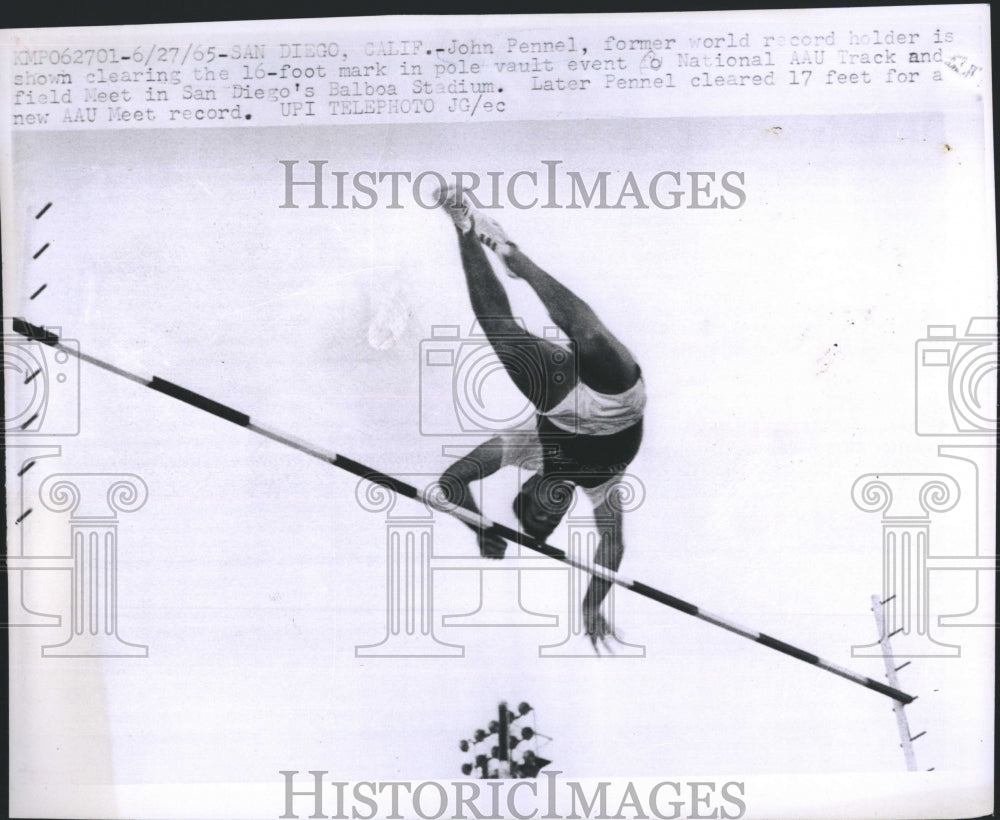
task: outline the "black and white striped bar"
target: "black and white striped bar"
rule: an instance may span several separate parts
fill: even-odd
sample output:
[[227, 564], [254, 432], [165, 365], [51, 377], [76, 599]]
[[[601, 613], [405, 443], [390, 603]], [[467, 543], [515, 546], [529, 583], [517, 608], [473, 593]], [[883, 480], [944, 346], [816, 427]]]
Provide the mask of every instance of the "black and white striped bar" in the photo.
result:
[[421, 490], [407, 483], [346, 457], [254, 422], [248, 415], [156, 376], [146, 379], [61, 344], [57, 335], [21, 319], [14, 319], [14, 331], [28, 338], [62, 350], [100, 368], [124, 377], [311, 456], [320, 459], [362, 478], [390, 489], [400, 495], [426, 503], [472, 526], [486, 530], [647, 598], [834, 674], [886, 696], [902, 704], [908, 704], [916, 698], [894, 687], [854, 672], [766, 634], [746, 628], [677, 597], [598, 565], [588, 565], [573, 559], [561, 550], [480, 515], [459, 507], [443, 506]]

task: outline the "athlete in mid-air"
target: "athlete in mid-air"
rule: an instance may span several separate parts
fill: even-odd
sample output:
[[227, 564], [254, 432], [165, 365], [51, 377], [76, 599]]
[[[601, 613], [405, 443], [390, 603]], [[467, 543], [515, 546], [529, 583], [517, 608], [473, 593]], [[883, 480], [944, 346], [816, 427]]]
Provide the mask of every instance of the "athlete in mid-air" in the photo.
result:
[[[506, 235], [496, 221], [470, 207], [461, 190], [450, 186], [439, 194], [457, 229], [461, 257], [473, 310], [483, 331], [516, 386], [536, 407], [535, 424], [500, 433], [448, 467], [440, 481], [454, 503], [478, 513], [468, 484], [492, 474], [504, 466], [514, 465], [532, 473], [519, 490], [513, 506], [524, 533], [543, 542], [556, 528], [570, 506], [575, 486], [580, 486], [592, 502], [600, 540], [593, 561], [616, 572], [623, 558], [622, 509], [614, 489], [639, 450], [646, 394], [640, 368], [626, 347], [607, 329], [588, 304], [531, 261]], [[570, 349], [528, 333], [513, 317], [508, 297], [485, 252], [484, 245], [497, 254], [512, 278], [524, 280], [541, 300], [552, 320], [568, 336]], [[600, 610], [611, 583], [594, 576], [583, 599], [583, 626], [596, 651], [616, 634]], [[477, 530], [481, 555], [491, 558], [503, 558], [507, 543], [494, 533]]]

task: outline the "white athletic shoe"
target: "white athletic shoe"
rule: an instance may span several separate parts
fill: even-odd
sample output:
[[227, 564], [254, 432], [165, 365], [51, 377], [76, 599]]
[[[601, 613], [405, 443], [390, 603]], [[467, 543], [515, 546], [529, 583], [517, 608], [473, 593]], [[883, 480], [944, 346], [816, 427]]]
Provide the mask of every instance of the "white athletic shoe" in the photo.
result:
[[[459, 189], [453, 184], [438, 190], [435, 194], [437, 199], [447, 211], [459, 231], [464, 234], [472, 230], [479, 241], [502, 257], [506, 256], [514, 246], [498, 223], [491, 218], [472, 208], [468, 203], [467, 197], [459, 196]], [[519, 278], [508, 269], [508, 275], [514, 278]]]
[[[477, 211], [472, 214], [475, 233], [481, 243], [495, 252], [502, 257], [507, 255], [514, 246], [502, 228], [496, 221]], [[509, 275], [514, 276], [514, 274], [508, 271]]]
[[473, 227], [472, 210], [465, 197], [459, 197], [459, 191], [456, 185], [450, 185], [436, 191], [435, 195], [438, 201], [442, 203], [455, 225], [461, 233], [466, 233]]

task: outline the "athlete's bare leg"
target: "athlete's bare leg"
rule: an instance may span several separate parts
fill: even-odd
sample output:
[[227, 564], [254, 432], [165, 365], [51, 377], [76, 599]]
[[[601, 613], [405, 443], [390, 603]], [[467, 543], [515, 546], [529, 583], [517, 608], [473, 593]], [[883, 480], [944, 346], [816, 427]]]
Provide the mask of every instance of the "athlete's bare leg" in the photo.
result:
[[497, 276], [479, 240], [472, 231], [459, 232], [460, 252], [473, 310], [485, 334], [515, 385], [540, 410], [544, 411], [552, 408], [568, 394], [576, 380], [572, 358], [567, 351], [558, 345], [530, 334], [513, 318], [510, 303], [503, 285]]
[[[511, 276], [524, 279], [532, 287], [543, 303], [552, 319], [573, 341], [579, 364], [579, 378], [598, 392], [612, 394], [624, 392], [638, 381], [640, 371], [630, 352], [605, 326], [588, 304], [538, 266], [511, 241], [498, 223], [488, 216], [473, 210], [463, 198], [462, 191], [453, 187], [441, 192], [442, 200], [460, 233], [463, 259], [477, 316], [482, 316], [484, 311], [499, 311], [505, 316], [510, 316], [510, 306], [502, 287], [492, 272], [484, 253], [474, 254], [474, 244], [482, 243], [501, 256]], [[478, 307], [476, 289], [481, 290]]]
[[540, 298], [552, 319], [575, 343], [580, 365], [580, 376], [586, 384], [599, 392], [610, 394], [621, 393], [633, 386], [639, 378], [639, 369], [630, 352], [606, 327], [587, 303], [537, 265], [515, 245], [511, 244], [502, 253], [502, 257], [509, 270], [518, 278], [524, 279]]

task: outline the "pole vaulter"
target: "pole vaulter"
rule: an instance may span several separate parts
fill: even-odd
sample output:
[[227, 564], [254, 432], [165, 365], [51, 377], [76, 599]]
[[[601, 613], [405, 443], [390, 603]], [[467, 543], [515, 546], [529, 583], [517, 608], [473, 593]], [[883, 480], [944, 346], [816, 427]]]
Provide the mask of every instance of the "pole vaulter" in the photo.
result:
[[422, 490], [340, 454], [328, 451], [252, 421], [248, 415], [156, 376], [146, 379], [62, 344], [58, 335], [16, 317], [13, 321], [13, 331], [32, 340], [60, 350], [79, 359], [174, 398], [379, 485], [450, 514], [465, 523], [495, 534], [652, 600], [834, 674], [886, 696], [903, 705], [911, 703], [916, 697], [884, 683], [854, 672], [766, 634], [744, 627], [667, 593], [598, 565], [587, 565], [568, 556], [565, 552], [481, 515], [455, 506], [443, 507]]

